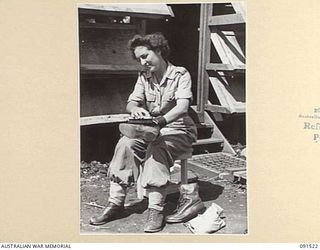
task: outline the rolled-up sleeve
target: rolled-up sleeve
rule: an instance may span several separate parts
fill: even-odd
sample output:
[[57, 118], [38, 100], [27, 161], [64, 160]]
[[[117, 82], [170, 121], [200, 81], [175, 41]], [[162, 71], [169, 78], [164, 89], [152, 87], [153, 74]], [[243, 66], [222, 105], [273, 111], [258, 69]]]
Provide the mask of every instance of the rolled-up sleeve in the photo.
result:
[[192, 86], [191, 76], [189, 72], [185, 72], [179, 79], [178, 86], [177, 90], [175, 94], [175, 98], [178, 99], [190, 99], [192, 102], [192, 97], [191, 84]]
[[140, 73], [139, 75], [133, 91], [130, 95], [127, 102], [134, 101], [141, 103], [144, 103], [145, 101], [145, 89], [142, 77], [143, 77]]

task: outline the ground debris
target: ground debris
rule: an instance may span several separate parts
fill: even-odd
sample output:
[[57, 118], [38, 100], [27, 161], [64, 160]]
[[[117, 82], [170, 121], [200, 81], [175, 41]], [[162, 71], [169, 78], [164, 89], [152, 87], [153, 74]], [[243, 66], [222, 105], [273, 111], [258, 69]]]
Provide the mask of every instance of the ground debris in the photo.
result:
[[93, 176], [97, 176], [97, 178], [102, 178], [106, 176], [109, 167], [109, 163], [106, 163], [104, 164], [97, 161], [93, 161], [89, 163], [85, 162], [86, 161], [81, 161], [80, 168], [81, 171], [80, 176], [82, 178], [88, 178]]
[[234, 150], [236, 153], [236, 157], [244, 159], [246, 159], [246, 146], [241, 144], [242, 143], [238, 143], [235, 145], [231, 145]]
[[[82, 232], [121, 233], [131, 233], [135, 232], [139, 233], [143, 232], [144, 224], [140, 222], [146, 220], [146, 213], [143, 212], [148, 208], [147, 199], [131, 207], [126, 207], [127, 213], [124, 217], [118, 220], [112, 221], [107, 225], [98, 227], [90, 225], [89, 221], [92, 216], [100, 214], [108, 202], [110, 183], [110, 179], [106, 176], [109, 166], [108, 162], [104, 164], [97, 161], [93, 161], [89, 163], [83, 161], [81, 164], [80, 188], [81, 192], [81, 217], [80, 226]], [[218, 234], [231, 233], [243, 233], [246, 228], [246, 185], [228, 180], [220, 179], [218, 175], [214, 176], [209, 176], [204, 173], [197, 173], [199, 183], [199, 187], [205, 206], [208, 207], [214, 202], [220, 205], [225, 209], [226, 215], [228, 215], [228, 227], [221, 229]], [[177, 233], [191, 233], [182, 224], [166, 225], [163, 232], [166, 233], [170, 232]], [[136, 185], [132, 185], [128, 190], [126, 203], [130, 202], [136, 198]], [[167, 204], [168, 213], [176, 207], [177, 197], [168, 197]]]
[[87, 203], [89, 202], [85, 202], [84, 204], [90, 206], [101, 208], [105, 208], [105, 206], [100, 205], [95, 202], [91, 201], [92, 202]]

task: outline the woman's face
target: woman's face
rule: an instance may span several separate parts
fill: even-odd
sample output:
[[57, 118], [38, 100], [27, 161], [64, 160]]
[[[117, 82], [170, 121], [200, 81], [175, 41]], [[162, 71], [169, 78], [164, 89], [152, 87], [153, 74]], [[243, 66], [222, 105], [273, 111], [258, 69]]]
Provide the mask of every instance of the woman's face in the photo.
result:
[[137, 46], [134, 51], [135, 56], [138, 61], [143, 65], [145, 69], [151, 72], [155, 72], [158, 70], [159, 70], [160, 65], [163, 60], [163, 59], [161, 56], [160, 52], [156, 52], [147, 48], [148, 47], [142, 46]]

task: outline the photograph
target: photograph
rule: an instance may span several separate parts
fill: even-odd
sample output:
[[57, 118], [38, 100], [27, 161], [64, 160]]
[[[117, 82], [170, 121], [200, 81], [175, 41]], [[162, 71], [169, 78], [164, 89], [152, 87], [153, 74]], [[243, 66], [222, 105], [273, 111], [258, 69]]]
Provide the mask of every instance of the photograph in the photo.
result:
[[194, 234], [245, 235], [250, 234], [247, 195], [250, 182], [247, 178], [247, 164], [246, 95], [246, 6], [244, 1], [232, 2], [191, 3], [173, 4], [166, 3], [122, 4], [103, 3], [95, 4], [87, 3], [77, 4], [78, 19], [79, 119], [80, 132], [79, 225], [80, 234]]
[[166, 1], [122, 2], [101, 0], [67, 1], [34, 0], [30, 1], [0, 0], [1, 55], [0, 92], [1, 127], [0, 222], [0, 248], [11, 249], [33, 248], [104, 249], [122, 249], [128, 246], [139, 249], [234, 249], [319, 249], [320, 211], [319, 151], [320, 139], [320, 63], [318, 30], [320, 25], [320, 1], [276, 0], [261, 1], [255, 0], [214, 0], [206, 2], [185, 1], [181, 2]]

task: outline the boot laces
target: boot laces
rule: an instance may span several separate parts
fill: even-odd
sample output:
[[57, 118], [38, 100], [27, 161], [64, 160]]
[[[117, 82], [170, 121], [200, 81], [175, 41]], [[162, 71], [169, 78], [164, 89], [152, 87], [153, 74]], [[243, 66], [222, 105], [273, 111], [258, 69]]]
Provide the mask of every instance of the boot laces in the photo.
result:
[[159, 213], [159, 212], [154, 209], [149, 209], [149, 211], [147, 221], [150, 222], [154, 221], [154, 220], [157, 216]]
[[182, 207], [188, 202], [188, 199], [186, 194], [183, 194], [179, 197], [177, 207], [175, 211], [177, 211]]

